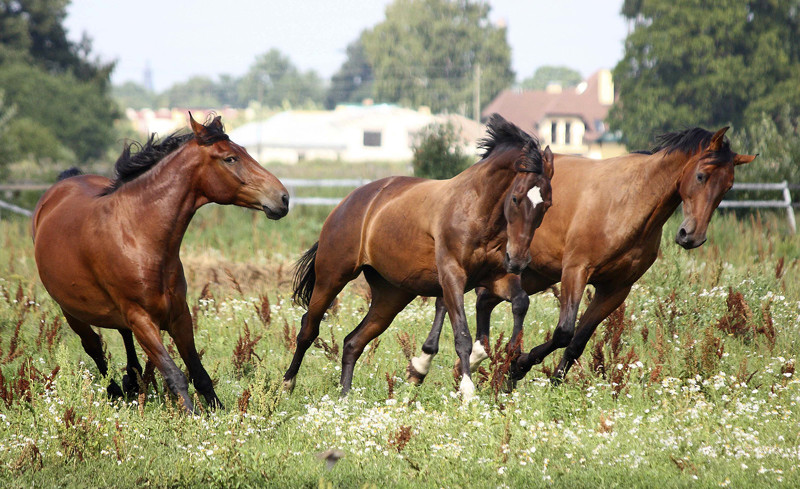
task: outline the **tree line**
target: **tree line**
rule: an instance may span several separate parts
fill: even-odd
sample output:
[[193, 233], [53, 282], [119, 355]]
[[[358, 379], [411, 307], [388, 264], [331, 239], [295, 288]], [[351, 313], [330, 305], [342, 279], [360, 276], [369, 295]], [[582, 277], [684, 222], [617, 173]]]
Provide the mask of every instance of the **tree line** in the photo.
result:
[[[490, 3], [476, 0], [396, 0], [387, 7], [384, 21], [364, 31], [346, 47], [346, 59], [329, 81], [313, 71], [302, 71], [284, 54], [272, 48], [256, 58], [244, 76], [193, 77], [156, 94], [133, 82], [112, 88], [109, 77], [115, 67], [93, 59], [91, 40], [85, 36], [77, 43], [67, 39], [63, 24], [69, 0], [0, 0], [0, 165], [23, 158], [78, 162], [101, 158], [120, 135], [115, 121], [121, 118], [121, 107], [246, 107], [254, 103], [267, 108], [332, 108], [341, 103], [358, 103], [365, 99], [473, 116], [476, 81], [480, 80], [480, 106], [484, 106], [501, 91], [516, 84], [505, 27], [489, 22]], [[763, 161], [796, 161], [800, 154], [798, 131], [800, 113], [800, 4], [795, 0], [728, 0], [708, 3], [700, 0], [624, 0], [621, 13], [631, 24], [623, 56], [613, 71], [618, 98], [609, 115], [610, 128], [620, 131], [630, 150], [652, 148], [654, 135], [691, 126], [714, 128], [733, 124], [735, 143], [762, 150]], [[524, 89], [542, 89], [553, 80], [569, 87], [581, 81], [581, 74], [564, 66], [546, 66], [517, 84]], [[763, 180], [782, 178], [800, 181], [797, 165], [749, 165], [766, 173]]]

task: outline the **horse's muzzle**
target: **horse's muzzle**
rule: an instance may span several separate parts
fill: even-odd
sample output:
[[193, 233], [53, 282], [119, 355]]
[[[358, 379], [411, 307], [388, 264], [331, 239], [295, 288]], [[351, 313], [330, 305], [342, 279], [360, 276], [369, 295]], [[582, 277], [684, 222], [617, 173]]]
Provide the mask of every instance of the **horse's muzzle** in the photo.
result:
[[697, 237], [692, 233], [688, 233], [684, 227], [682, 226], [678, 231], [676, 235], [675, 242], [681, 246], [685, 249], [691, 249], [696, 248], [702, 245], [706, 240], [706, 236], [704, 235], [701, 237]]
[[269, 219], [273, 220], [277, 220], [287, 215], [289, 208], [289, 197], [286, 193], [281, 196], [281, 205], [272, 208], [266, 205], [262, 205], [262, 208]]
[[527, 267], [531, 260], [532, 259], [528, 256], [522, 259], [512, 259], [510, 255], [506, 252], [504, 259], [504, 267], [508, 273], [519, 275]]

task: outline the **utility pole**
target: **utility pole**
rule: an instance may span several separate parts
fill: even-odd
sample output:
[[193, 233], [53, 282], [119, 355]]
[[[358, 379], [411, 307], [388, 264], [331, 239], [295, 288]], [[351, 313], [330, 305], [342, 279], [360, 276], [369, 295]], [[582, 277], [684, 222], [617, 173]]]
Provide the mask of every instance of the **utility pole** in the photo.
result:
[[474, 111], [473, 115], [476, 122], [480, 122], [480, 90], [481, 68], [479, 63], [474, 64], [474, 98], [473, 102], [474, 106]]

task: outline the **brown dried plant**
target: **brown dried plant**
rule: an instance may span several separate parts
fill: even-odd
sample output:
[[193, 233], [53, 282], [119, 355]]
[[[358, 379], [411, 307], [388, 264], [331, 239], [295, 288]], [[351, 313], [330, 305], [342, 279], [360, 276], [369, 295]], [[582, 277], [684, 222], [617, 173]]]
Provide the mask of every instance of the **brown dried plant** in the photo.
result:
[[236, 374], [239, 378], [243, 373], [246, 365], [253, 364], [253, 357], [260, 361], [260, 357], [255, 352], [255, 347], [262, 337], [261, 335], [252, 336], [246, 321], [244, 321], [244, 331], [240, 334], [235, 347], [234, 347], [232, 360]]
[[322, 337], [318, 337], [314, 340], [313, 344], [314, 346], [323, 350], [326, 357], [331, 361], [338, 362], [339, 358], [339, 354], [340, 350], [332, 330], [331, 329], [330, 337], [332, 342], [328, 343]]
[[395, 449], [398, 453], [401, 452], [411, 439], [411, 426], [402, 425], [391, 437], [388, 442], [389, 446]]
[[257, 313], [259, 318], [264, 326], [268, 326], [271, 322], [271, 311], [270, 302], [268, 298], [267, 294], [260, 294], [260, 305], [254, 303], [254, 307]]

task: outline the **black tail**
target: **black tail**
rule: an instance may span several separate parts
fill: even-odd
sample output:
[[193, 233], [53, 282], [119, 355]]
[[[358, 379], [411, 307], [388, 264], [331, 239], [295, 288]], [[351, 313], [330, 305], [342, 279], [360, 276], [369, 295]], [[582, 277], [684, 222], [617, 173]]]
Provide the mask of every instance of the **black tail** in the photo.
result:
[[83, 173], [78, 167], [72, 167], [68, 169], [61, 172], [57, 178], [57, 182], [74, 176], [82, 175]]
[[315, 269], [315, 261], [319, 242], [317, 242], [308, 250], [303, 255], [296, 263], [294, 268], [293, 289], [293, 302], [306, 308], [309, 304], [314, 287], [316, 278]]

